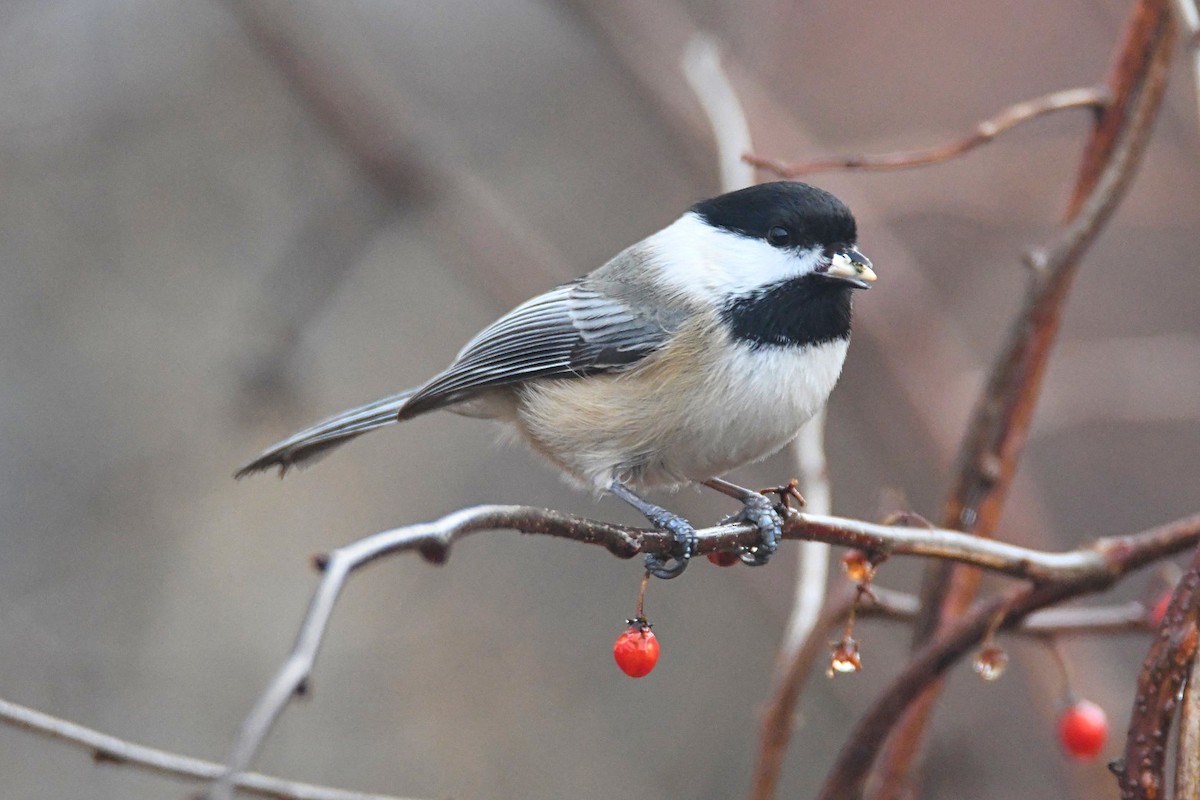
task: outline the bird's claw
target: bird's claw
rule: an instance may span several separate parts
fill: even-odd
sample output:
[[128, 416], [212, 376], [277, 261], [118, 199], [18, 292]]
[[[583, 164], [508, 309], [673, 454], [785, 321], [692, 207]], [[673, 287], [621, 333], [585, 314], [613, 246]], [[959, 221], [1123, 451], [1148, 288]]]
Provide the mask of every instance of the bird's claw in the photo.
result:
[[765, 495], [754, 492], [743, 499], [744, 508], [728, 520], [732, 522], [748, 522], [754, 525], [760, 535], [760, 543], [743, 549], [740, 555], [741, 562], [751, 566], [761, 566], [767, 564], [778, 547], [778, 543], [782, 536], [783, 519], [775, 507]]
[[694, 552], [697, 539], [693, 526], [681, 517], [664, 511], [650, 520], [657, 529], [671, 534], [673, 540], [670, 554], [663, 556], [650, 552], [645, 555], [645, 567], [650, 574], [661, 579], [670, 579], [679, 576], [686, 568]]

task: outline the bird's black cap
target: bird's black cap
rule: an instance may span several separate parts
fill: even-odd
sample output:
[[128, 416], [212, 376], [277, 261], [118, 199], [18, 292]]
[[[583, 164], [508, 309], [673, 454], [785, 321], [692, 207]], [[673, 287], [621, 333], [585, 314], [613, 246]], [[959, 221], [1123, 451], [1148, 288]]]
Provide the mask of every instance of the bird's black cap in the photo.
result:
[[823, 190], [801, 182], [782, 181], [761, 184], [717, 196], [697, 203], [689, 209], [711, 225], [743, 236], [767, 240], [770, 231], [778, 226], [786, 229], [790, 238], [788, 246], [802, 249], [833, 244], [853, 244], [856, 240], [856, 223], [850, 210], [835, 196]]

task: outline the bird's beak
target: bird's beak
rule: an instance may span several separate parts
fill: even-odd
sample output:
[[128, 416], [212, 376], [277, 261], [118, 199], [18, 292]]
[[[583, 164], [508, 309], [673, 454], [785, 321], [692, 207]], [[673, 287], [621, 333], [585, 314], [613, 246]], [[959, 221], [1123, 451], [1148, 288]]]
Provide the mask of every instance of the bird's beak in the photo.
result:
[[877, 278], [869, 259], [852, 247], [844, 247], [835, 252], [828, 267], [820, 273], [828, 277], [844, 280], [861, 289], [867, 289]]

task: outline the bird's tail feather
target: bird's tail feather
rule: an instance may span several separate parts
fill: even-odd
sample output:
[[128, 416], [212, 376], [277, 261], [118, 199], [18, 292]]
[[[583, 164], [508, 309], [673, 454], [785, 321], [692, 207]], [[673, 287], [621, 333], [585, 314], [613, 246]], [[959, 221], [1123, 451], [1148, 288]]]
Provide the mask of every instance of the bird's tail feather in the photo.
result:
[[366, 432], [398, 421], [398, 413], [414, 392], [407, 391], [346, 411], [324, 420], [274, 445], [237, 471], [235, 477], [240, 478], [278, 465], [280, 477], [292, 466], [317, 459], [332, 449]]

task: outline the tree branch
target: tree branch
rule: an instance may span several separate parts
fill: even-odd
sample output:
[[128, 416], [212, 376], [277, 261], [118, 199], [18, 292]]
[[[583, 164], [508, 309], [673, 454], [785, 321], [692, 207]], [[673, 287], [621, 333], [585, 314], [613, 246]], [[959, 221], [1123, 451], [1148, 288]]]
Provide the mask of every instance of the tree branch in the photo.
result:
[[[996, 530], [1023, 448], [1049, 356], [1057, 334], [1065, 300], [1084, 253], [1116, 208], [1139, 164], [1165, 88], [1172, 49], [1172, 23], [1163, 0], [1140, 0], [1134, 8], [1108, 81], [1113, 99], [1101, 115], [1085, 148], [1065, 222], [1051, 242], [1026, 258], [1032, 269], [1025, 305], [1012, 327], [975, 410], [960, 451], [957, 481], [944, 507], [943, 524], [990, 537]], [[922, 595], [925, 610], [913, 633], [916, 647], [926, 642], [972, 603], [978, 587], [979, 573], [938, 564], [928, 568]], [[881, 771], [879, 800], [894, 800], [911, 782], [910, 776], [937, 693], [936, 686], [912, 708], [897, 733]]]
[[1012, 105], [990, 118], [979, 123], [971, 134], [957, 141], [929, 148], [872, 155], [835, 156], [798, 162], [786, 162], [749, 153], [744, 156], [745, 162], [784, 178], [792, 179], [822, 172], [851, 170], [868, 171], [894, 170], [925, 166], [952, 160], [992, 141], [1002, 134], [1022, 124], [1051, 113], [1078, 108], [1102, 109], [1107, 106], [1110, 96], [1107, 87], [1083, 87], [1058, 91]]
[[[476, 532], [505, 529], [569, 539], [602, 547], [619, 558], [630, 558], [643, 553], [667, 554], [674, 543], [670, 534], [600, 522], [552, 510], [520, 506], [481, 506], [460, 510], [430, 523], [416, 524], [378, 533], [340, 548], [318, 561], [323, 574], [300, 628], [293, 649], [244, 720], [228, 758], [226, 774], [210, 788], [210, 798], [228, 797], [232, 787], [230, 777], [250, 765], [282, 711], [304, 686], [312, 670], [339, 594], [352, 573], [386, 556], [414, 550], [431, 563], [444, 563], [455, 541]], [[1131, 535], [1098, 538], [1086, 547], [1064, 553], [1046, 553], [947, 530], [890, 526], [792, 511], [786, 513], [784, 538], [822, 541], [886, 555], [912, 555], [956, 560], [1024, 579], [1070, 585], [1080, 582], [1106, 586], [1130, 568], [1177, 552], [1200, 541], [1200, 513], [1167, 526]], [[739, 524], [697, 530], [696, 556], [755, 543], [759, 534], [751, 525]]]
[[[137, 744], [0, 698], [0, 722], [24, 730], [89, 751], [94, 761], [100, 764], [128, 766], [175, 778], [194, 781], [211, 781], [224, 773], [224, 767], [219, 764]], [[252, 795], [290, 800], [402, 800], [395, 796], [363, 793], [302, 783], [254, 773], [242, 773], [232, 777], [231, 782], [237, 789]]]
[[[1200, 548], [1196, 549], [1191, 565], [1177, 584], [1138, 678], [1123, 759], [1112, 766], [1121, 789], [1123, 800], [1158, 800], [1167, 794], [1164, 770], [1169, 735], [1177, 709], [1179, 695], [1200, 649]], [[1195, 751], [1185, 752], [1180, 743], [1180, 762], [1191, 761], [1193, 774], [1200, 754]], [[1194, 793], [1181, 793], [1176, 786], [1176, 796], [1180, 798], [1195, 797]]]

